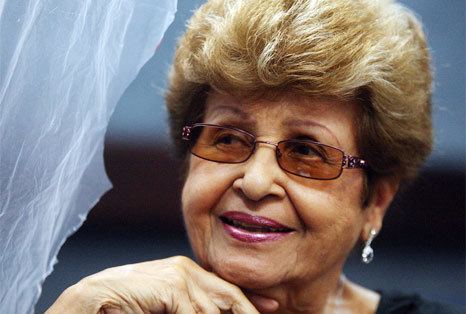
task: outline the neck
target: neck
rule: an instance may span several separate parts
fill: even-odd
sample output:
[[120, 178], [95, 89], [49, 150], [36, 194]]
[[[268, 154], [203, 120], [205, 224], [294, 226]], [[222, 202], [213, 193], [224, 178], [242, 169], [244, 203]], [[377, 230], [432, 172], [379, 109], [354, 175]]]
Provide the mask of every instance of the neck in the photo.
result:
[[314, 280], [310, 283], [299, 286], [295, 284], [291, 285], [285, 285], [268, 289], [250, 291], [253, 293], [276, 300], [279, 304], [279, 308], [273, 313], [280, 314], [302, 313], [311, 314], [355, 313], [362, 314], [372, 314], [376, 312], [380, 298], [379, 294], [349, 281], [345, 276], [339, 273], [335, 276], [330, 278]]
[[342, 273], [339, 280], [338, 285], [336, 289], [333, 294], [332, 294], [328, 297], [324, 313], [341, 313], [343, 309], [347, 309], [347, 305], [345, 291], [345, 287], [348, 283], [346, 276]]

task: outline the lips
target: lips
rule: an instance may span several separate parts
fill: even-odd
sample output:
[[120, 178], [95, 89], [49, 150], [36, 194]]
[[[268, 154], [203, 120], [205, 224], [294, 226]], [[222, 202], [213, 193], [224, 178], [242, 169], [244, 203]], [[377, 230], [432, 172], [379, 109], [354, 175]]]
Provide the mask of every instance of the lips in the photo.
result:
[[232, 226], [246, 230], [252, 232], [290, 232], [294, 230], [287, 227], [271, 219], [259, 216], [254, 216], [244, 213], [230, 211], [232, 212], [227, 212], [220, 216], [220, 219], [225, 223]]
[[295, 229], [290, 228], [271, 219], [259, 216], [255, 216], [240, 212], [231, 211], [225, 213], [219, 217], [223, 224], [224, 228], [232, 237], [244, 242], [260, 242], [272, 240], [277, 240], [283, 236], [291, 233]]

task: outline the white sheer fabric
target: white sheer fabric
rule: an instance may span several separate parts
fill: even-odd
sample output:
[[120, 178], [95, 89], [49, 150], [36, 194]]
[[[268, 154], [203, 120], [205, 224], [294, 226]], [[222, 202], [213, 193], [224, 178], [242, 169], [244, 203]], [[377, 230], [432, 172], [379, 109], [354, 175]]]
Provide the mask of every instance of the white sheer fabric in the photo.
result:
[[81, 225], [90, 209], [111, 185], [105, 173], [103, 163], [103, 139], [109, 118], [119, 98], [143, 65], [153, 54], [166, 29], [173, 19], [176, 9], [176, 0], [0, 0], [0, 255], [0, 313], [31, 313], [40, 294], [41, 283], [52, 270], [59, 250], [66, 238]]

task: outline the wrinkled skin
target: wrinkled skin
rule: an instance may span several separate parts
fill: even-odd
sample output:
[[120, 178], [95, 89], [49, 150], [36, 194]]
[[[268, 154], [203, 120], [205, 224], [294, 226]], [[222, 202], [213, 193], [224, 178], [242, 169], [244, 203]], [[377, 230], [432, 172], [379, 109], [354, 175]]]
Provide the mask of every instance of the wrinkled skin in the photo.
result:
[[111, 268], [88, 277], [66, 290], [46, 313], [68, 313], [72, 314], [85, 313], [104, 313], [108, 314], [125, 313], [177, 313], [181, 314], [198, 313], [221, 313], [221, 309], [233, 313], [258, 313], [239, 288], [202, 269], [189, 258], [178, 256], [166, 259]]
[[[341, 304], [347, 311], [357, 313], [374, 313], [379, 297], [376, 293], [350, 283], [339, 283], [340, 274], [347, 256], [358, 241], [367, 239], [370, 229], [380, 230], [383, 216], [397, 189], [397, 183], [385, 179], [378, 182], [374, 194], [366, 207], [362, 209], [362, 196], [365, 177], [362, 169], [346, 169], [336, 180], [315, 180], [303, 178], [286, 173], [277, 164], [274, 145], [259, 144], [254, 153], [246, 162], [238, 164], [217, 163], [190, 156], [188, 174], [182, 193], [182, 208], [186, 226], [193, 250], [201, 267], [189, 259], [180, 257], [110, 269], [87, 278], [65, 291], [48, 312], [57, 313], [64, 309], [78, 309], [76, 313], [96, 313], [104, 308], [107, 313], [127, 312], [132, 313], [219, 313], [226, 310], [235, 313], [271, 312], [280, 313], [329, 313], [337, 310], [333, 302], [339, 292]], [[258, 140], [277, 142], [284, 139], [307, 138], [342, 149], [345, 153], [357, 156], [356, 135], [357, 107], [355, 103], [332, 99], [311, 99], [288, 94], [276, 100], [255, 100], [239, 99], [225, 93], [210, 92], [206, 104], [205, 123], [235, 126], [254, 134]], [[246, 243], [233, 238], [225, 231], [218, 217], [227, 211], [237, 211], [272, 219], [295, 230], [279, 240], [259, 243]]]
[[[363, 192], [364, 174], [362, 169], [344, 170], [341, 176], [334, 180], [312, 180], [291, 175], [283, 171], [277, 163], [273, 146], [261, 143], [248, 161], [240, 164], [224, 164], [211, 162], [192, 156], [187, 179], [182, 194], [183, 212], [191, 244], [201, 265], [240, 287], [266, 295], [278, 301], [285, 308], [308, 311], [324, 307], [328, 296], [335, 288], [346, 257], [360, 238], [365, 238], [371, 227], [380, 228], [384, 212], [396, 188], [389, 187], [379, 193], [367, 208], [362, 208], [361, 196]], [[236, 126], [254, 134], [258, 140], [277, 142], [284, 139], [307, 138], [340, 148], [347, 154], [357, 156], [356, 135], [357, 108], [355, 103], [329, 99], [310, 99], [289, 94], [275, 101], [266, 100], [250, 101], [213, 91], [208, 98], [204, 123]], [[237, 241], [226, 235], [218, 218], [225, 211], [240, 211], [273, 219], [296, 231], [282, 240], [267, 243], [251, 244]]]

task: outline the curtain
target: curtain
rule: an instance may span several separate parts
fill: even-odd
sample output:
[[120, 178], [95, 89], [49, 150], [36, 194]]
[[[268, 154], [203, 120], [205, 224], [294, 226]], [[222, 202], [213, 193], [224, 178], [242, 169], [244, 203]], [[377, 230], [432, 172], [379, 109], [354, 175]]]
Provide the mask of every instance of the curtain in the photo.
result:
[[90, 209], [111, 186], [103, 167], [103, 139], [110, 116], [118, 100], [143, 65], [153, 54], [176, 11], [176, 0], [0, 0], [0, 313], [31, 313], [39, 297], [43, 280], [52, 272], [58, 251], [68, 236], [82, 224]]

